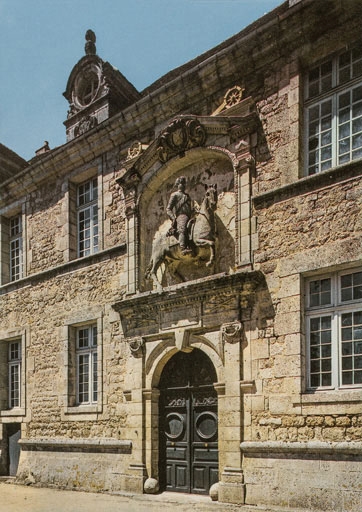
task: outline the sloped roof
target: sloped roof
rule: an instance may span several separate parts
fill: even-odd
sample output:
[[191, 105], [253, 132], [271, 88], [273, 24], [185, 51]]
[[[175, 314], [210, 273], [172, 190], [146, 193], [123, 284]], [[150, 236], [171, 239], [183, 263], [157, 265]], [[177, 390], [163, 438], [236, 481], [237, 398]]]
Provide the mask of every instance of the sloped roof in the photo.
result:
[[21, 157], [13, 151], [8, 148], [0, 143], [0, 183], [14, 176], [26, 167], [28, 166], [28, 163]]

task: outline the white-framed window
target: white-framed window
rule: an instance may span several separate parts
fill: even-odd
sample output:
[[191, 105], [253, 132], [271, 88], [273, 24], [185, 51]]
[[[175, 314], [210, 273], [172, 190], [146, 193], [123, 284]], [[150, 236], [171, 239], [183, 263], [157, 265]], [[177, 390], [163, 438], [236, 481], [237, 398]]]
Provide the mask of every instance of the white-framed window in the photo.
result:
[[77, 186], [77, 241], [78, 257], [86, 256], [98, 252], [99, 247], [98, 226], [98, 185], [97, 178], [95, 177]]
[[362, 269], [348, 270], [311, 278], [306, 281], [306, 307], [307, 367], [307, 388], [312, 389], [336, 389], [352, 387], [362, 387]]
[[362, 157], [362, 47], [360, 46], [336, 56], [311, 69], [307, 76], [305, 88], [306, 152], [306, 174], [311, 175]]
[[14, 281], [20, 279], [23, 275], [23, 254], [22, 223], [22, 218], [20, 214], [9, 219], [9, 229], [10, 233], [9, 240], [9, 254], [10, 260], [9, 264], [10, 274], [10, 281]]
[[76, 337], [76, 401], [78, 405], [85, 404], [96, 404], [98, 400], [98, 354], [97, 331], [97, 325], [89, 325], [77, 328]]
[[8, 399], [9, 409], [20, 407], [21, 401], [21, 364], [22, 360], [21, 349], [21, 341], [9, 341], [8, 358], [8, 393], [9, 397]]

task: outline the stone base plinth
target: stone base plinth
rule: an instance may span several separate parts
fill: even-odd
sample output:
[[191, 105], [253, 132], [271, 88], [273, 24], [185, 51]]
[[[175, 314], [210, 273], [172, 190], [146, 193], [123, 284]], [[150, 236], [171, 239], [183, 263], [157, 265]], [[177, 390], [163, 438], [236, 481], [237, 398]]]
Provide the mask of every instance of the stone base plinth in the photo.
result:
[[236, 468], [226, 467], [222, 473], [221, 478], [219, 485], [219, 501], [226, 503], [233, 503], [244, 504], [245, 500], [245, 486], [244, 481], [243, 472], [241, 468]]

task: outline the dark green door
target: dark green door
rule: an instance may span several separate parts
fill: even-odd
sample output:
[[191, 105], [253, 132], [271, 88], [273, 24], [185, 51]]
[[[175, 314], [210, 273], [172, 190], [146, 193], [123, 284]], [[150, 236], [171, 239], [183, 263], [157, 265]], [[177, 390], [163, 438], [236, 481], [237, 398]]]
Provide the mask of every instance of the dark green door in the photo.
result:
[[160, 383], [160, 468], [161, 484], [164, 489], [171, 491], [203, 494], [207, 494], [212, 484], [218, 481], [217, 398], [213, 385], [216, 380], [216, 372], [210, 360], [202, 351], [195, 349], [190, 353], [179, 352], [167, 364], [162, 375]]

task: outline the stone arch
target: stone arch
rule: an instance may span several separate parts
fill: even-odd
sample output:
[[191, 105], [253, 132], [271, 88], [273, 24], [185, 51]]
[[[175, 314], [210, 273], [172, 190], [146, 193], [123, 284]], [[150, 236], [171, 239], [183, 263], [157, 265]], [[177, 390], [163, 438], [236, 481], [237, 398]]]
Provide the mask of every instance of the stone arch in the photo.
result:
[[[179, 351], [176, 346], [170, 344], [169, 340], [165, 340], [164, 342], [160, 343], [148, 354], [145, 362], [146, 378], [146, 388], [151, 389], [158, 388], [159, 381], [163, 370], [169, 360]], [[216, 372], [218, 382], [223, 381], [224, 379], [224, 369], [222, 360], [212, 342], [205, 336], [196, 336], [192, 335], [189, 347], [185, 351], [191, 352], [194, 349], [199, 349], [207, 355], [213, 364]]]

